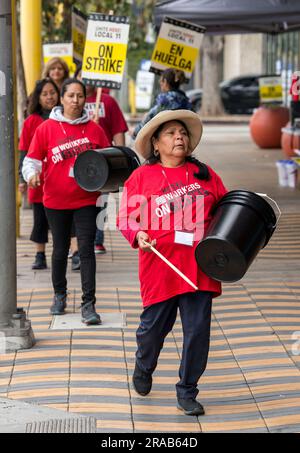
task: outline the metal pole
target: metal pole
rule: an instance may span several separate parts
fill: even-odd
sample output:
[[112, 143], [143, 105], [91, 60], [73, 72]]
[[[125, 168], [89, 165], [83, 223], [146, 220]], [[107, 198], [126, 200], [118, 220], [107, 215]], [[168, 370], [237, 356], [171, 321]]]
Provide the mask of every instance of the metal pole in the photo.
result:
[[0, 136], [1, 163], [0, 170], [0, 241], [0, 325], [8, 325], [11, 315], [16, 312], [16, 241], [15, 192], [14, 144], [13, 77], [12, 47], [11, 45], [12, 27], [11, 0], [5, 0], [0, 2], [0, 68], [2, 77], [2, 92], [0, 96], [0, 121], [2, 132]]
[[0, 5], [0, 151], [1, 155], [0, 176], [0, 291], [0, 352], [9, 352], [32, 346], [34, 341], [31, 329], [30, 322], [26, 320], [25, 312], [21, 309], [17, 310], [16, 283], [16, 222], [15, 199], [15, 176], [14, 153], [14, 129], [15, 125], [14, 114], [14, 103], [15, 83], [13, 57], [14, 53], [12, 36], [15, 29], [13, 22], [15, 18], [15, 0], [1, 0]]

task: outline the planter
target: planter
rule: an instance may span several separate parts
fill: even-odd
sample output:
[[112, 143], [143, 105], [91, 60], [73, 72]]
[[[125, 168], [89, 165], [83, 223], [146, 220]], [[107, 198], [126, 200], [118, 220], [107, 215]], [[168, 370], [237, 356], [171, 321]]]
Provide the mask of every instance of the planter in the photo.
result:
[[261, 106], [253, 114], [250, 121], [250, 131], [253, 141], [261, 148], [281, 148], [281, 130], [287, 123], [289, 119], [289, 109], [285, 107], [275, 106]]
[[298, 150], [299, 153], [300, 147], [300, 128], [296, 128], [294, 129], [293, 138], [293, 145], [292, 153], [293, 153], [291, 157], [295, 156], [299, 156], [299, 154], [294, 152], [294, 150]]

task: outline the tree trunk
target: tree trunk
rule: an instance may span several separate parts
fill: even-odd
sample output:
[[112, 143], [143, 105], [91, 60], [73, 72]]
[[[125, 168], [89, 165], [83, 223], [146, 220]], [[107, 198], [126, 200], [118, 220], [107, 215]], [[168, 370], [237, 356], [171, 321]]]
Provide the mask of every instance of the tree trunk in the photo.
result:
[[200, 112], [201, 116], [219, 116], [224, 114], [224, 109], [220, 94], [218, 74], [218, 59], [223, 48], [223, 37], [219, 36], [213, 36], [205, 35], [203, 41], [203, 87], [202, 102]]

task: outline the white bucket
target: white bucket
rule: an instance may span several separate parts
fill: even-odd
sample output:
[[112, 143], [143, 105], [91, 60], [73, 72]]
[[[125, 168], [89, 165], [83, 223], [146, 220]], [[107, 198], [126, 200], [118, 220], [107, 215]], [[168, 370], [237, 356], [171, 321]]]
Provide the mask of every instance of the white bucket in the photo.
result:
[[278, 174], [278, 181], [280, 186], [284, 187], [288, 187], [288, 175], [286, 165], [287, 160], [278, 160], [276, 163]]
[[287, 175], [288, 187], [295, 188], [296, 188], [297, 184], [297, 178], [298, 168], [296, 162], [295, 162], [291, 160], [287, 160], [285, 164]]

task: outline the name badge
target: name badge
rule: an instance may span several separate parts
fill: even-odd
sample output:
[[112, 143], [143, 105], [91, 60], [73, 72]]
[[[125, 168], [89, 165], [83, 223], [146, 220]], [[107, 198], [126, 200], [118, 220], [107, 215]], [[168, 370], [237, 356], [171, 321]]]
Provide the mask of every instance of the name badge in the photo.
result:
[[175, 243], [189, 246], [193, 246], [194, 238], [194, 233], [182, 231], [175, 231]]
[[72, 167], [70, 167], [69, 173], [69, 177], [73, 177], [74, 179], [74, 168]]

